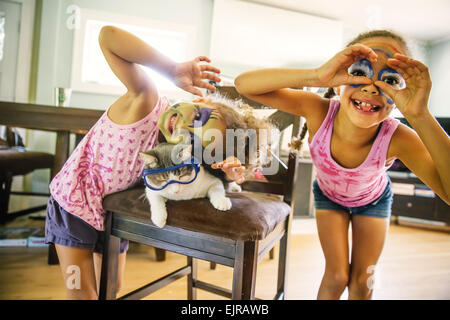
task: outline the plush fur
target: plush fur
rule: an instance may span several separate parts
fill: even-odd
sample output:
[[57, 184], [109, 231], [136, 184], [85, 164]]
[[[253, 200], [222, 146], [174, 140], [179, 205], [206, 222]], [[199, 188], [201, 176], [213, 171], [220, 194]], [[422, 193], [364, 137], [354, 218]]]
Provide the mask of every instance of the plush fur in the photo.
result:
[[[174, 200], [185, 200], [208, 197], [212, 205], [217, 209], [223, 211], [231, 209], [231, 201], [225, 194], [224, 184], [219, 178], [215, 177], [206, 171], [204, 167], [200, 164], [200, 170], [196, 178], [192, 183], [186, 184], [173, 183], [158, 191], [146, 187], [145, 194], [151, 205], [151, 218], [153, 223], [157, 226], [161, 228], [165, 226], [167, 218], [167, 212], [165, 203], [167, 199]], [[156, 169], [167, 168], [175, 165], [172, 161], [170, 155], [175, 145], [167, 143], [162, 143], [148, 152], [140, 153], [147, 169]], [[159, 173], [152, 177], [146, 177], [162, 184], [170, 180], [183, 181], [187, 181], [195, 175], [195, 170], [191, 167], [185, 167], [175, 171], [169, 171], [163, 174]], [[184, 161], [191, 158], [192, 146], [190, 145], [183, 149], [179, 154], [180, 161]], [[231, 190], [236, 191], [240, 191], [240, 186], [231, 184]]]

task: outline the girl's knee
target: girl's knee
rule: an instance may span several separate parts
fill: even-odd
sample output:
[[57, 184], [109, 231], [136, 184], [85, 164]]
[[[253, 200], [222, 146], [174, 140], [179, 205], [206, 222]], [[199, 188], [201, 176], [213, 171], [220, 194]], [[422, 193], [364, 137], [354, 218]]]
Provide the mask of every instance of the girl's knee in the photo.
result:
[[372, 292], [374, 288], [375, 282], [374, 274], [370, 274], [366, 272], [356, 272], [351, 274], [349, 285], [349, 292], [351, 296], [356, 297], [361, 299], [370, 297]]
[[344, 270], [335, 270], [333, 271], [326, 271], [324, 276], [324, 280], [327, 286], [333, 288], [338, 291], [344, 291], [347, 286], [349, 282], [349, 276], [348, 271]]

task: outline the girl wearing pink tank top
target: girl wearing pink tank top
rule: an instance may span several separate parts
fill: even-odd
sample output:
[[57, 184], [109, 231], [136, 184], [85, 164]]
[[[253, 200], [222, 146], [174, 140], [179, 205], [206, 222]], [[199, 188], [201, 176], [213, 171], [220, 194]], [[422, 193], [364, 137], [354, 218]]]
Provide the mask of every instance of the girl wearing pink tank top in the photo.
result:
[[[393, 196], [386, 171], [395, 159], [399, 159], [441, 198], [448, 204], [450, 192], [450, 139], [430, 113], [427, 106], [432, 83], [427, 67], [420, 62], [408, 57], [409, 51], [404, 40], [397, 34], [384, 30], [374, 30], [360, 35], [348, 44], [346, 49], [338, 53], [323, 65], [314, 69], [281, 68], [256, 70], [240, 74], [235, 81], [237, 90], [246, 97], [261, 103], [306, 118], [311, 156], [317, 172], [313, 190], [315, 200], [317, 228], [325, 260], [325, 270], [317, 295], [317, 299], [339, 299], [347, 286], [350, 299], [372, 299], [376, 267], [386, 239]], [[390, 117], [390, 112], [397, 107], [415, 131]], [[328, 91], [324, 97], [311, 92], [294, 89], [303, 87], [329, 87]], [[348, 229], [352, 222], [352, 246], [349, 252]], [[305, 136], [306, 130], [305, 126], [301, 138]]]
[[[339, 100], [331, 99], [329, 109], [326, 117], [322, 124], [316, 133], [310, 145], [310, 149], [311, 157], [315, 166], [317, 183], [324, 195], [332, 201], [344, 207], [361, 207], [373, 202], [381, 196], [388, 184], [388, 178], [386, 172], [390, 166], [385, 165], [387, 153], [391, 138], [399, 123], [397, 119], [388, 118], [380, 124], [376, 137], [366, 158], [360, 165], [355, 168], [349, 168], [343, 167], [335, 161], [331, 155], [330, 149], [330, 145], [334, 124], [335, 118], [339, 110], [340, 104]], [[378, 216], [373, 210], [366, 215], [388, 217], [390, 212], [390, 207], [386, 212], [378, 212]], [[321, 209], [325, 209], [322, 204]]]
[[[139, 65], [150, 67], [170, 78], [177, 86], [186, 91], [201, 96], [200, 88], [215, 91], [215, 87], [206, 80], [220, 82], [220, 78], [215, 75], [221, 71], [208, 64], [199, 65], [201, 61], [210, 62], [209, 58], [202, 56], [184, 63], [175, 63], [135, 36], [116, 27], [107, 26], [102, 28], [99, 39], [101, 49], [112, 71], [127, 88], [127, 92], [110, 106], [79, 144], [50, 185], [51, 196], [47, 207], [46, 230], [46, 242], [55, 244], [66, 289], [67, 299], [98, 299], [97, 286], [100, 275], [101, 255], [104, 235], [103, 228], [104, 211], [102, 207], [102, 199], [108, 194], [128, 188], [138, 180], [144, 164], [138, 156], [140, 151], [147, 151], [157, 142], [158, 130], [157, 122], [160, 114], [168, 107], [168, 99], [159, 96], [156, 86]], [[117, 288], [121, 286], [125, 262], [127, 243], [123, 241], [120, 248]], [[228, 173], [233, 169], [223, 169], [228, 177], [233, 178], [240, 175]], [[73, 285], [73, 276], [78, 276], [78, 285]], [[73, 274], [73, 267], [77, 267], [77, 274]]]

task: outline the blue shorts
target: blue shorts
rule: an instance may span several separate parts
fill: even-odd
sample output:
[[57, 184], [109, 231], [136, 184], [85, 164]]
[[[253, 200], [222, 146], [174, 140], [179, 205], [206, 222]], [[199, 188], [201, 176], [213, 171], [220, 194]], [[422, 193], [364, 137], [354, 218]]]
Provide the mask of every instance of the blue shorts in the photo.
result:
[[[99, 231], [80, 218], [66, 211], [50, 196], [48, 201], [45, 228], [45, 242], [66, 246], [90, 250], [97, 253], [103, 253], [105, 233], [104, 231]], [[129, 241], [121, 239], [120, 244], [120, 253], [127, 251], [129, 246]]]
[[366, 205], [358, 207], [349, 207], [343, 206], [334, 202], [324, 195], [317, 182], [315, 179], [313, 185], [313, 190], [315, 206], [316, 210], [333, 210], [344, 211], [350, 214], [355, 215], [359, 215], [382, 218], [389, 218], [391, 214], [391, 210], [393, 199], [393, 193], [391, 187], [391, 182], [388, 176], [388, 183], [384, 191], [381, 196], [376, 199], [372, 202]]

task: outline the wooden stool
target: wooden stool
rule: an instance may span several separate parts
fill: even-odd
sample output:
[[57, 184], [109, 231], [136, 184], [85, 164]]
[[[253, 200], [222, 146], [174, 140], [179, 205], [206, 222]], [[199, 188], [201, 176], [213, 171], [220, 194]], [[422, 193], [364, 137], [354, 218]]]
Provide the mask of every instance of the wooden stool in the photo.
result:
[[[276, 299], [284, 299], [287, 276], [287, 255], [290, 224], [292, 216], [292, 195], [297, 164], [297, 157], [291, 153], [289, 160], [289, 166], [282, 180], [266, 183], [248, 182], [246, 186], [264, 193], [246, 192], [228, 194], [233, 204], [230, 211], [224, 212], [214, 209], [207, 198], [182, 201], [166, 201], [168, 214], [167, 225], [162, 229], [151, 224], [149, 203], [142, 200], [143, 187], [138, 187], [110, 195], [104, 199], [103, 206], [107, 213], [105, 228], [105, 249], [103, 257], [99, 299], [116, 299], [117, 268], [120, 238], [175, 252], [187, 256], [187, 265], [120, 298], [121, 299], [140, 299], [183, 276], [187, 276], [188, 284], [187, 299], [196, 299], [196, 288], [234, 299], [254, 299], [257, 264], [261, 257], [280, 242]], [[233, 271], [232, 290], [224, 289], [197, 279], [197, 264], [195, 259], [201, 259], [232, 267]]]

